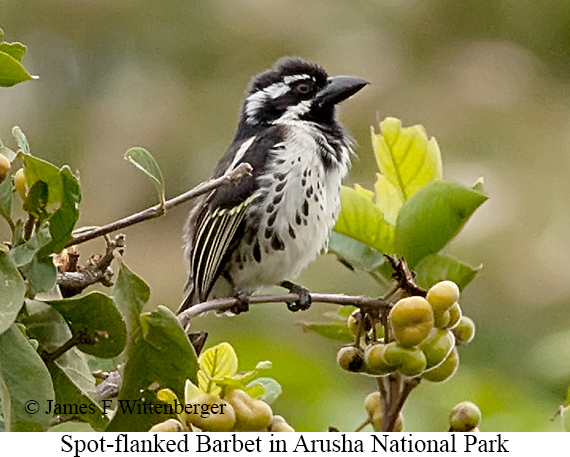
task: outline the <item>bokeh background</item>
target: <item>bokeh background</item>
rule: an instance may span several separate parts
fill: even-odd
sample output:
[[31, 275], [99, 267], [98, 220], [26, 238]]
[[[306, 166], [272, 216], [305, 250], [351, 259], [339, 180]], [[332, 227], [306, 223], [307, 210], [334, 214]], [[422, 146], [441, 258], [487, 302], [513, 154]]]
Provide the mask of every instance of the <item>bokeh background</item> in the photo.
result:
[[[406, 431], [446, 431], [448, 410], [461, 400], [477, 401], [483, 413], [482, 431], [561, 431], [560, 422], [552, 420], [570, 382], [570, 57], [570, 2], [555, 0], [398, 0], [354, 1], [328, 0], [201, 0], [137, 1], [129, 0], [0, 0], [0, 23], [7, 41], [23, 41], [28, 47], [27, 68], [41, 79], [0, 91], [0, 136], [7, 146], [15, 146], [9, 131], [17, 124], [26, 132], [35, 155], [80, 171], [83, 194], [81, 225], [102, 225], [155, 203], [154, 187], [122, 157], [131, 145], [150, 149], [162, 167], [171, 197], [207, 179], [233, 136], [240, 102], [250, 77], [284, 55], [298, 55], [319, 62], [332, 74], [352, 74], [368, 79], [372, 84], [342, 106], [341, 117], [360, 145], [348, 182], [372, 186], [375, 168], [368, 129], [386, 116], [397, 116], [406, 125], [420, 123], [438, 140], [443, 154], [445, 177], [469, 185], [482, 175], [491, 198], [476, 213], [448, 251], [474, 265], [483, 264], [482, 271], [462, 295], [462, 308], [477, 324], [476, 340], [461, 350], [461, 367], [453, 379], [441, 385], [422, 384], [411, 396], [405, 409]], [[202, 317], [195, 326], [211, 331], [210, 344], [228, 340], [237, 348], [241, 369], [251, 369], [258, 360], [273, 360], [272, 374], [285, 389], [273, 408], [299, 430], [317, 431], [332, 425], [349, 432], [364, 419], [363, 398], [375, 388], [373, 379], [341, 372], [334, 361], [339, 344], [302, 332], [300, 321], [321, 320], [330, 307], [316, 306], [306, 314], [291, 314], [280, 305], [267, 305], [235, 318]], [[163, 303], [174, 309], [178, 305], [185, 279], [180, 237], [188, 206], [177, 208], [163, 218], [127, 229], [126, 263], [151, 285], [151, 308]], [[348, 271], [330, 255], [321, 257], [305, 271], [299, 281], [312, 290], [377, 295], [376, 284], [364, 275]], [[82, 247], [84, 257], [103, 249], [100, 241]], [[7, 237], [7, 226], [1, 226], [0, 236]]]

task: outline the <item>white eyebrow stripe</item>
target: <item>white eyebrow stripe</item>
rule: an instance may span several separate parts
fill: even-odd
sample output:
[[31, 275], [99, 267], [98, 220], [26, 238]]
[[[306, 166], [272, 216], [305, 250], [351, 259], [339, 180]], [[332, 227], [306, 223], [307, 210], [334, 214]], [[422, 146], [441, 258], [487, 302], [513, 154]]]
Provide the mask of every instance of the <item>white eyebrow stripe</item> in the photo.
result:
[[314, 78], [306, 74], [301, 74], [299, 75], [293, 75], [285, 76], [283, 79], [285, 84], [290, 84], [297, 81], [301, 80], [305, 80], [309, 79], [314, 81]]
[[270, 85], [263, 89], [257, 91], [246, 98], [245, 111], [248, 121], [253, 122], [257, 113], [263, 106], [266, 100], [270, 98], [273, 99], [277, 98], [287, 93], [291, 88], [284, 82], [279, 82]]

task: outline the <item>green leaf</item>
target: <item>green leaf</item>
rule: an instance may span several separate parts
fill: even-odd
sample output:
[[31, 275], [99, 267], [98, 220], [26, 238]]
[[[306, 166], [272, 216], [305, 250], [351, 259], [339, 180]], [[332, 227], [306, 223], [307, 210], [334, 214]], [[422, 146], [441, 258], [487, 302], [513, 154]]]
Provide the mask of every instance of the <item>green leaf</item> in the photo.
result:
[[0, 142], [0, 154], [4, 155], [9, 161], [11, 164], [17, 156], [15, 152], [8, 148], [3, 145], [1, 141]]
[[99, 334], [98, 341], [93, 344], [77, 344], [78, 349], [85, 353], [102, 358], [109, 358], [114, 357], [121, 353], [125, 347], [127, 335], [125, 323], [121, 314], [110, 297], [100, 292], [93, 292], [81, 297], [46, 302], [60, 312], [69, 325], [74, 335], [80, 333], [94, 337]]
[[[0, 397], [3, 417], [6, 431], [42, 431], [47, 430], [51, 416], [44, 413], [48, 406], [49, 402], [56, 400], [50, 375], [44, 363], [29, 341], [18, 328], [17, 324], [13, 324], [0, 335]], [[36, 414], [28, 410], [37, 406], [38, 410]], [[26, 403], [31, 401], [38, 403]]]
[[165, 184], [161, 170], [158, 164], [152, 155], [148, 151], [143, 148], [137, 147], [129, 149], [125, 154], [125, 159], [144, 172], [153, 182], [157, 190], [159, 198], [160, 204], [163, 204], [165, 200]]
[[23, 209], [37, 219], [43, 219], [47, 212], [46, 210], [49, 192], [48, 186], [44, 181], [38, 180], [31, 186], [23, 206]]
[[64, 165], [59, 172], [62, 192], [62, 198], [60, 207], [50, 216], [49, 221], [50, 223], [49, 228], [52, 241], [38, 252], [39, 257], [45, 257], [53, 253], [57, 253], [61, 252], [67, 243], [72, 237], [71, 235], [79, 216], [78, 204], [81, 199], [81, 192], [77, 178], [73, 175], [68, 167]]
[[38, 77], [31, 76], [19, 61], [7, 53], [0, 50], [0, 87], [10, 87], [14, 85]]
[[[280, 384], [272, 378], [266, 377], [261, 377], [256, 379], [247, 385], [244, 390], [253, 398], [257, 398], [263, 401], [268, 404], [272, 404], [282, 392], [282, 388]], [[263, 389], [263, 393], [260, 395], [255, 395], [261, 390], [259, 389], [260, 385]]]
[[400, 194], [401, 199], [405, 201], [425, 185], [441, 178], [442, 174], [441, 156], [437, 142], [434, 138], [428, 139], [425, 129], [420, 125], [403, 128], [400, 120], [388, 117], [380, 125], [382, 134], [378, 134], [372, 129], [372, 142], [378, 166], [382, 174]]
[[[262, 361], [257, 364], [254, 370], [246, 372], [241, 373], [237, 373], [229, 377], [225, 377], [220, 380], [215, 378], [214, 382], [220, 387], [224, 388], [227, 395], [229, 387], [229, 390], [238, 389], [244, 389], [248, 384], [259, 376], [259, 371], [264, 370], [271, 369], [272, 365], [271, 361]], [[200, 381], [200, 371], [198, 377]], [[237, 362], [237, 356], [236, 358], [236, 364]]]
[[14, 262], [14, 264], [18, 267], [25, 265], [31, 262], [39, 249], [51, 240], [48, 223], [44, 223], [36, 233], [36, 234], [27, 241], [13, 247], [13, 248], [10, 252], [10, 256]]
[[150, 289], [146, 283], [129, 269], [124, 262], [121, 265], [119, 272], [113, 291], [113, 298], [126, 323], [128, 334], [132, 335], [135, 330], [140, 327], [140, 315], [145, 305], [148, 301], [150, 297]]
[[13, 224], [11, 217], [12, 203], [12, 185], [11, 180], [8, 176], [0, 185], [0, 214], [8, 223], [12, 228]]
[[236, 374], [238, 363], [237, 356], [234, 349], [229, 343], [223, 342], [203, 352], [198, 359], [200, 370], [198, 373], [198, 386], [204, 392], [214, 395], [218, 395], [222, 389], [214, 382], [226, 378], [230, 378]]
[[401, 195], [395, 187], [389, 182], [385, 176], [381, 174], [377, 174], [377, 179], [374, 187], [376, 199], [376, 205], [382, 212], [386, 221], [393, 226], [395, 225], [398, 213], [403, 203], [403, 200]]
[[[80, 409], [78, 415], [98, 430], [104, 429], [108, 422], [107, 417], [103, 416], [95, 388], [95, 379], [92, 375], [85, 355], [73, 347], [55, 360], [47, 363], [47, 365], [53, 380], [57, 404], [68, 404]], [[60, 347], [72, 337], [71, 331], [60, 313], [50, 306], [43, 302], [28, 300], [27, 304], [28, 314], [24, 321], [27, 327], [28, 334], [39, 342], [41, 350], [51, 352]]]
[[57, 277], [57, 271], [55, 266], [51, 257], [39, 258], [35, 255], [31, 262], [19, 268], [20, 270], [27, 280], [28, 282], [28, 296], [33, 297], [40, 292], [48, 291], [55, 285]]
[[380, 253], [392, 253], [394, 242], [394, 227], [386, 222], [382, 212], [372, 201], [373, 193], [358, 187], [354, 189], [344, 186], [341, 189], [341, 212], [338, 220], [334, 228], [334, 231], [360, 242]]
[[17, 42], [10, 43], [6, 42], [2, 42], [0, 45], [0, 52], [3, 52], [11, 56], [16, 60], [21, 63], [23, 58], [26, 54], [27, 50], [26, 46], [21, 43]]
[[[160, 305], [155, 312], [141, 314], [140, 325], [134, 330], [134, 334], [127, 348], [122, 387], [118, 399], [134, 401], [157, 402], [156, 394], [159, 388], [170, 388], [178, 398], [183, 398], [185, 385], [187, 379], [196, 384], [197, 378], [198, 364], [194, 350], [181, 326], [172, 311]], [[165, 420], [165, 416], [154, 413], [148, 414], [133, 414], [120, 408], [106, 430], [111, 431], [146, 431], [154, 424]]]
[[407, 260], [409, 265], [414, 268], [420, 260], [429, 255], [437, 253], [458, 233], [472, 214], [488, 197], [474, 190], [450, 181], [435, 181], [422, 188], [402, 206], [396, 224], [396, 252]]
[[437, 254], [433, 254], [422, 259], [417, 265], [414, 270], [416, 274], [416, 281], [419, 286], [428, 289], [438, 282], [445, 280], [450, 280], [456, 283], [461, 290], [465, 288], [474, 278], [481, 267], [474, 268], [450, 256]]
[[24, 299], [26, 287], [23, 279], [10, 257], [4, 252], [0, 251], [0, 283], [2, 286], [0, 296], [0, 334], [7, 330], [15, 320], [24, 303]]
[[342, 234], [333, 231], [330, 235], [329, 240], [328, 251], [334, 253], [344, 265], [351, 269], [359, 269], [368, 272], [376, 271], [385, 261], [385, 257], [380, 253], [361, 242]]
[[[19, 149], [23, 154], [31, 154], [30, 149], [28, 141], [25, 135], [18, 125], [12, 128], [12, 134], [15, 139]], [[30, 185], [29, 181], [27, 185]]]
[[346, 322], [337, 321], [327, 324], [305, 323], [301, 324], [304, 331], [311, 331], [316, 333], [330, 340], [348, 342], [353, 342], [354, 338], [350, 332], [347, 326]]
[[88, 423], [82, 422], [68, 421], [53, 426], [48, 429], [47, 432], [70, 433], [93, 432], [97, 431]]
[[[42, 181], [47, 184], [49, 192], [46, 206], [61, 202], [63, 197], [63, 190], [61, 177], [59, 168], [52, 164], [36, 157], [32, 156], [28, 153], [21, 155], [24, 160], [26, 183], [30, 189], [38, 181]], [[25, 147], [29, 148], [24, 136], [23, 139], [18, 140], [19, 146], [21, 151]]]

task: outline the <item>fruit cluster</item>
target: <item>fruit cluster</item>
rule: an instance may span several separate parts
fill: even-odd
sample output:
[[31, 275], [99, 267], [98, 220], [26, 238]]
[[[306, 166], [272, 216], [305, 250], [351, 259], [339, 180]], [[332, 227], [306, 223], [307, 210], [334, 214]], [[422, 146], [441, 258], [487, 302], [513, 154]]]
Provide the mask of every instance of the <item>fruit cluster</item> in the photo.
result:
[[282, 416], [274, 415], [270, 406], [262, 400], [252, 398], [246, 391], [239, 389], [234, 389], [222, 398], [207, 393], [203, 393], [191, 400], [186, 406], [186, 411], [179, 415], [179, 420], [171, 419], [154, 426], [149, 430], [153, 432], [164, 431], [175, 431], [191, 430], [198, 428], [205, 432], [225, 432], [238, 431], [261, 432], [265, 431], [274, 432], [294, 432], [293, 428], [288, 424]]
[[375, 376], [383, 376], [397, 371], [405, 376], [422, 378], [432, 382], [441, 382], [450, 378], [456, 371], [459, 361], [457, 347], [471, 341], [474, 337], [475, 327], [472, 320], [463, 315], [459, 302], [459, 288], [454, 282], [446, 280], [436, 284], [429, 289], [425, 298], [421, 296], [412, 296], [400, 299], [391, 308], [388, 318], [387, 335], [380, 339], [374, 338], [366, 344], [361, 344], [360, 332], [378, 334], [370, 316], [357, 309], [348, 320], [348, 325], [357, 339], [355, 344], [341, 348], [336, 360], [343, 369], [353, 372], [361, 372]]

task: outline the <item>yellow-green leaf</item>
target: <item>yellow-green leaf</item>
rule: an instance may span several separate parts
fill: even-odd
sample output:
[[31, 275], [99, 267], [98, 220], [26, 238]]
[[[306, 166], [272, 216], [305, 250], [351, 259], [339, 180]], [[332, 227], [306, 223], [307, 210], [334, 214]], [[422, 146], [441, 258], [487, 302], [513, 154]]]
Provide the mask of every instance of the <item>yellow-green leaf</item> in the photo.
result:
[[197, 397], [202, 393], [198, 387], [191, 381], [186, 379], [185, 388], [184, 403], [186, 404], [190, 403], [193, 399]]
[[403, 200], [401, 195], [395, 187], [389, 182], [385, 176], [381, 174], [377, 174], [377, 179], [374, 187], [376, 198], [376, 204], [383, 214], [386, 221], [391, 225], [395, 225], [398, 213], [403, 203]]
[[394, 242], [394, 226], [385, 221], [384, 215], [380, 208], [372, 202], [373, 193], [359, 187], [355, 189], [344, 186], [341, 189], [341, 212], [334, 229], [336, 232], [356, 240], [370, 247], [381, 253], [392, 253]]
[[441, 178], [442, 174], [441, 156], [437, 142], [433, 137], [429, 139], [422, 125], [403, 128], [400, 120], [389, 117], [380, 123], [381, 133], [376, 133], [372, 127], [371, 131], [373, 146], [378, 166], [382, 174], [397, 190], [402, 200], [406, 200], [422, 187], [431, 182]]
[[215, 383], [215, 380], [220, 380], [224, 378], [233, 376], [237, 371], [238, 360], [234, 348], [228, 343], [224, 342], [207, 350], [201, 354], [198, 360], [200, 369], [198, 373], [198, 386], [202, 391], [215, 395], [219, 393], [220, 389]]

